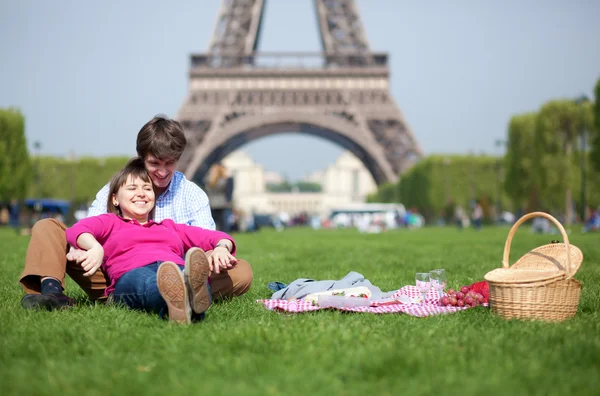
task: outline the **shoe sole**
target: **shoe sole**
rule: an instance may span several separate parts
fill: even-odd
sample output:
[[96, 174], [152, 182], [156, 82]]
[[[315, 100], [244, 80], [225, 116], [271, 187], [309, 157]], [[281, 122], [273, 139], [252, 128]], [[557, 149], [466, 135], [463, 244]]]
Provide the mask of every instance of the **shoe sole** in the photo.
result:
[[46, 310], [51, 311], [59, 308], [57, 300], [45, 295], [40, 294], [36, 295], [31, 295], [23, 297], [21, 301], [21, 304], [24, 309], [31, 310]]
[[210, 273], [210, 268], [208, 258], [203, 250], [199, 248], [191, 248], [186, 254], [184, 272], [184, 278], [190, 299], [192, 308], [195, 313], [200, 314], [208, 310], [211, 304], [211, 299], [208, 284], [208, 277]]
[[160, 293], [167, 305], [168, 309], [168, 319], [172, 321], [183, 324], [191, 324], [191, 311], [188, 293], [181, 270], [174, 262], [164, 262], [159, 267], [157, 273], [157, 285]]
[[75, 302], [71, 299], [63, 295], [63, 299], [51, 295], [35, 294], [26, 294], [21, 300], [21, 305], [24, 309], [31, 310], [46, 310], [50, 311], [57, 310], [65, 310], [73, 308], [75, 306]]

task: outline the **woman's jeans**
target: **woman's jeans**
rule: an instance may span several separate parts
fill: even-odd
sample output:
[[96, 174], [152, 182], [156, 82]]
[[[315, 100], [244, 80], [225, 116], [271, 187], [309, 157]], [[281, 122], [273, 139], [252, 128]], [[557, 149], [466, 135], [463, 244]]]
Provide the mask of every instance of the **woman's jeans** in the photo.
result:
[[[113, 294], [114, 301], [118, 303], [122, 303], [132, 309], [141, 310], [158, 314], [163, 318], [167, 312], [167, 305], [160, 293], [157, 284], [157, 272], [158, 268], [162, 262], [157, 260], [157, 262], [126, 272], [117, 282]], [[183, 266], [179, 266], [183, 271]]]

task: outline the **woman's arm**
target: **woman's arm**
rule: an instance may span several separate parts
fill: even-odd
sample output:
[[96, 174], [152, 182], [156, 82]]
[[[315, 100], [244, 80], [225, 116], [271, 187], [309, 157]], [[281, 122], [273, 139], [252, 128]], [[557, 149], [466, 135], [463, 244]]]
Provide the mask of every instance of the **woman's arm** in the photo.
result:
[[185, 250], [195, 247], [199, 247], [205, 251], [213, 250], [209, 257], [210, 270], [220, 274], [221, 269], [230, 269], [238, 262], [234, 256], [236, 251], [236, 246], [232, 237], [223, 232], [203, 229], [199, 227], [184, 225], [186, 224], [177, 224], [169, 220], [164, 220], [163, 224], [168, 224], [176, 229], [184, 245]]
[[86, 251], [81, 256], [80, 264], [85, 271], [84, 276], [93, 276], [102, 264], [104, 254], [104, 250], [102, 246], [91, 233], [84, 232], [77, 237], [77, 245]]

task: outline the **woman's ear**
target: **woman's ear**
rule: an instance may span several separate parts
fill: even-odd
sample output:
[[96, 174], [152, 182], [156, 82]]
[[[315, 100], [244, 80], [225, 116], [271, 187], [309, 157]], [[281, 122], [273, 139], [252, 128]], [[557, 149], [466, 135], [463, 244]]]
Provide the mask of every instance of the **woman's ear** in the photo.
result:
[[112, 202], [115, 207], [118, 207], [119, 205], [118, 200], [117, 200], [115, 195], [113, 194], [112, 198]]

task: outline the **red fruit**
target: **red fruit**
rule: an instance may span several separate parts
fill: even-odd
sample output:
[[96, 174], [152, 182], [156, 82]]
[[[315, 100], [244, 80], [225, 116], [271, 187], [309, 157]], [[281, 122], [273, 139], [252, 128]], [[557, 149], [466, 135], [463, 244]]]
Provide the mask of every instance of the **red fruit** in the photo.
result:
[[475, 293], [475, 298], [478, 303], [483, 303], [484, 301], [484, 297], [483, 295], [479, 293]]
[[451, 289], [448, 289], [448, 295], [454, 295], [456, 294], [455, 290]]
[[464, 307], [465, 303], [465, 301], [463, 300], [458, 300], [456, 305], [459, 307]]
[[454, 296], [450, 296], [449, 299], [449, 304], [453, 306], [456, 306], [457, 305], [457, 301], [458, 301], [456, 297]]
[[440, 299], [440, 303], [442, 306], [446, 306], [450, 304], [450, 300], [449, 297], [445, 296]]
[[489, 296], [489, 286], [488, 282], [484, 281], [475, 283], [471, 286], [471, 290], [472, 290], [483, 295], [484, 299], [483, 302], [488, 302]]
[[464, 299], [465, 295], [463, 292], [460, 292], [456, 293], [456, 298], [460, 300], [460, 299]]
[[466, 298], [465, 296], [464, 302], [467, 304], [471, 306], [473, 306], [475, 301], [471, 296], [467, 296]]
[[460, 289], [460, 291], [464, 294], [468, 293], [469, 291], [469, 287], [467, 286], [462, 286]]

